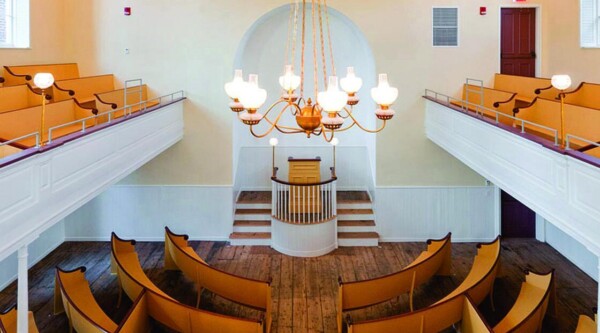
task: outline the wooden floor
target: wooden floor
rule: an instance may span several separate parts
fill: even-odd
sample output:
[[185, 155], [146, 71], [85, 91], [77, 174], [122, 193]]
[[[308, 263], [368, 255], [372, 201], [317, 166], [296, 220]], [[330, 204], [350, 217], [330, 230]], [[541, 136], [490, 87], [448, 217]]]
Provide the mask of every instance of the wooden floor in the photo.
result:
[[[273, 299], [274, 313], [273, 332], [335, 332], [335, 298], [337, 291], [337, 278], [340, 274], [344, 281], [371, 278], [401, 269], [415, 258], [425, 247], [425, 243], [382, 243], [380, 248], [341, 248], [328, 255], [317, 258], [304, 259], [285, 256], [267, 247], [233, 247], [221, 242], [193, 242], [197, 252], [214, 266], [242, 276], [261, 279], [273, 278]], [[503, 242], [500, 274], [495, 285], [496, 312], [492, 311], [487, 300], [479, 307], [492, 325], [507, 312], [517, 295], [526, 269], [543, 272], [555, 267], [557, 276], [558, 316], [545, 318], [543, 332], [574, 332], [579, 313], [591, 315], [592, 307], [596, 306], [597, 284], [549, 246], [533, 240], [508, 239]], [[30, 304], [41, 332], [68, 332], [66, 316], [52, 314], [54, 266], [70, 269], [85, 265], [88, 269], [86, 274], [95, 295], [103, 309], [117, 322], [122, 319], [131, 303], [126, 301], [119, 310], [115, 308], [117, 297], [117, 279], [109, 274], [109, 243], [65, 243], [30, 270]], [[169, 294], [187, 304], [193, 305], [195, 300], [192, 284], [177, 272], [163, 272], [163, 243], [141, 243], [136, 245], [142, 264], [152, 281]], [[415, 307], [424, 307], [439, 299], [458, 285], [467, 274], [476, 251], [474, 244], [453, 244], [453, 277], [436, 278], [418, 289], [415, 295]], [[226, 314], [257, 319], [260, 313], [241, 307], [204, 291], [201, 308]], [[355, 321], [392, 315], [408, 310], [407, 296], [364, 310], [350, 312]], [[0, 293], [0, 309], [5, 309], [16, 302], [16, 282]], [[157, 327], [155, 332], [165, 332]]]

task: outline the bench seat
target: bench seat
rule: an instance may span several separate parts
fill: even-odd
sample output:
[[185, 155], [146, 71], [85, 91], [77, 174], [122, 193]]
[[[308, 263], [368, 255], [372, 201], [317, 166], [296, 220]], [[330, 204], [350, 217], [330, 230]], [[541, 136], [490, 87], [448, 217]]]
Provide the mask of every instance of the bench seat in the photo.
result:
[[[41, 92], [35, 90], [28, 84], [14, 86], [0, 87], [0, 113], [37, 106], [42, 104], [42, 99]], [[51, 100], [51, 95], [47, 94], [46, 98]]]
[[79, 77], [79, 71], [77, 63], [65, 63], [63, 64], [48, 64], [30, 65], [8, 66], [4, 66], [4, 80], [5, 78], [4, 86], [10, 86], [24, 84], [32, 81], [36, 73], [45, 72], [53, 74], [55, 81], [71, 79]]

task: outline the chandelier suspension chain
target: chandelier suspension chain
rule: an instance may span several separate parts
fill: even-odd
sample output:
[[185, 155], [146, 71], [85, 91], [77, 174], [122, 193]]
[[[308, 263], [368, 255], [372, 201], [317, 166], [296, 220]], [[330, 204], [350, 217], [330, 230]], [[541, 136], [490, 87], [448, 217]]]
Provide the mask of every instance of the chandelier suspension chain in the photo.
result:
[[325, 9], [324, 8], [326, 19], [326, 23], [328, 39], [329, 48], [330, 54], [331, 65], [332, 75], [337, 77], [335, 64], [334, 60], [334, 56], [331, 37], [331, 30], [329, 16], [329, 11], [327, 3], [327, 0], [323, 0]]
[[290, 6], [290, 11], [288, 21], [288, 30], [286, 36], [286, 43], [284, 60], [284, 64], [288, 64], [289, 62], [290, 51], [291, 41], [293, 13], [293, 8], [294, 7]]
[[294, 20], [293, 24], [292, 43], [292, 48], [291, 61], [290, 65], [295, 66], [296, 46], [297, 42], [298, 12], [299, 4], [299, 0], [295, 0], [294, 3]]
[[324, 39], [323, 28], [322, 11], [321, 0], [317, 0], [318, 5], [319, 25], [320, 36], [321, 48], [321, 55], [323, 71], [324, 83], [327, 83], [327, 70], [326, 66], [325, 47], [325, 43]]
[[302, 26], [301, 45], [301, 75], [300, 98], [304, 97], [305, 77], [305, 41], [306, 23], [305, 25], [306, 17], [306, 0], [303, 0]]
[[[312, 10], [312, 35], [313, 47], [313, 51], [314, 83], [314, 93], [315, 99], [318, 95], [318, 63], [317, 48], [316, 25], [315, 4], [315, 0], [312, 0], [311, 8]], [[326, 84], [326, 82], [323, 83]]]

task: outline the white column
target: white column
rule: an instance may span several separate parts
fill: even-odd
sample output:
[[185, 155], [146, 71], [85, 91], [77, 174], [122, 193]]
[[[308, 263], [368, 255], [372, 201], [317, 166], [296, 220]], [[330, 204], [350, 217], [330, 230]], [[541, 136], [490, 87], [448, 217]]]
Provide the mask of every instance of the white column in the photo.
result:
[[28, 249], [27, 244], [18, 249], [18, 282], [17, 317], [17, 333], [29, 333], [28, 322], [28, 314], [29, 310], [28, 305]]
[[[598, 288], [597, 309], [600, 309], [600, 282]], [[600, 280], [600, 257], [598, 257], [598, 262], [599, 282]], [[600, 333], [600, 325], [597, 325], [597, 333]], [[592, 318], [594, 318], [593, 315]]]

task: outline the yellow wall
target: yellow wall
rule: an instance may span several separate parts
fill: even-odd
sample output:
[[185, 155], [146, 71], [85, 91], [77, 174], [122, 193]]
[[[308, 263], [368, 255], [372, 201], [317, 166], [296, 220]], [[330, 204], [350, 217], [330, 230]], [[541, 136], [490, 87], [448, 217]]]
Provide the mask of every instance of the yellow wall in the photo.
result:
[[[32, 0], [33, 16], [38, 18], [43, 11], [50, 28], [33, 23], [32, 51], [16, 58], [11, 51], [0, 51], [0, 62], [5, 63], [68, 60], [74, 59], [80, 63], [82, 74], [115, 73], [120, 80], [141, 77], [158, 94], [183, 89], [188, 93], [185, 110], [186, 131], [184, 140], [139, 170], [124, 182], [132, 184], [195, 184], [228, 185], [232, 183], [232, 124], [235, 116], [225, 107], [228, 101], [222, 87], [231, 78], [235, 52], [244, 33], [261, 15], [288, 2], [284, 0], [222, 1], [196, 0], [128, 0], [134, 14], [128, 18], [122, 14], [124, 2], [116, 0], [64, 0], [63, 14], [48, 1]], [[425, 87], [455, 95], [466, 77], [480, 78], [490, 82], [499, 62], [499, 5], [513, 5], [511, 0], [457, 0], [415, 1], [382, 0], [374, 1], [352, 0], [330, 0], [329, 4], [345, 14], [361, 28], [372, 47], [378, 71], [389, 73], [392, 83], [400, 89], [399, 101], [395, 106], [398, 115], [377, 138], [377, 185], [411, 185], [426, 186], [481, 185], [484, 179], [429, 141], [424, 136], [422, 95]], [[578, 42], [579, 11], [578, 1], [538, 0], [528, 4], [542, 3], [543, 25], [543, 77], [559, 72], [570, 73], [576, 79], [600, 81], [599, 67], [600, 59], [598, 50], [580, 50]], [[431, 48], [431, 5], [458, 5], [460, 9], [460, 48]], [[488, 16], [479, 16], [479, 6], [488, 6]], [[41, 37], [63, 35], [50, 43]], [[131, 51], [125, 56], [125, 48]]]
[[64, 10], [63, 0], [30, 0], [30, 49], [0, 49], [0, 66], [37, 63], [49, 63], [70, 62], [73, 60], [65, 50], [66, 41], [65, 37]]

